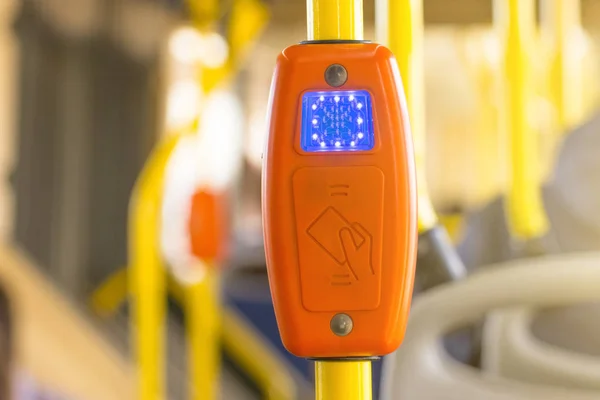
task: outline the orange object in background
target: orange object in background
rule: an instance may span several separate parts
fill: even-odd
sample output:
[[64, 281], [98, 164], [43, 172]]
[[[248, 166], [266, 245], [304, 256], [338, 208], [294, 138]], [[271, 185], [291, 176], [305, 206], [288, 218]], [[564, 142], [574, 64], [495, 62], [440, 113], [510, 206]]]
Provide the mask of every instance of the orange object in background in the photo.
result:
[[[227, 250], [228, 226], [228, 197], [226, 192], [214, 193], [204, 190], [197, 190], [192, 198], [190, 219], [189, 224], [192, 252], [197, 258], [205, 260], [212, 260], [221, 259], [225, 257]], [[220, 263], [207, 263], [207, 265], [217, 265]]]
[[[356, 41], [343, 43], [311, 43], [289, 47], [279, 56], [274, 75], [270, 106], [270, 128], [263, 172], [263, 220], [268, 271], [272, 295], [281, 337], [288, 351], [299, 357], [321, 358], [381, 356], [393, 352], [401, 343], [407, 322], [413, 285], [417, 238], [416, 182], [412, 145], [405, 100], [397, 65], [392, 53], [384, 46]], [[346, 332], [342, 334], [333, 327], [340, 315], [344, 317]]]

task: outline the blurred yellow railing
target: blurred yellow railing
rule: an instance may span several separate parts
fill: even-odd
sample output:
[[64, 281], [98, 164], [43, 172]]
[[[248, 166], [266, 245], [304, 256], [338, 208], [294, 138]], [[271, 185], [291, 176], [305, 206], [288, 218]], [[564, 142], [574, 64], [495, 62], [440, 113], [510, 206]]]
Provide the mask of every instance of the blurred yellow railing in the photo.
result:
[[541, 184], [539, 150], [538, 144], [539, 134], [534, 128], [533, 106], [534, 82], [531, 65], [535, 47], [535, 0], [494, 0], [494, 21], [502, 42], [504, 54], [501, 81], [499, 86], [502, 90], [499, 123], [508, 143], [506, 150], [510, 160], [509, 164], [511, 168], [507, 201], [508, 224], [513, 237], [524, 240], [535, 239], [545, 234], [548, 228], [548, 222], [545, 212], [541, 195]]
[[581, 24], [581, 0], [542, 0], [540, 4], [541, 12], [541, 26], [544, 37], [549, 43], [551, 56], [550, 65], [550, 72], [547, 78], [550, 98], [557, 113], [558, 122], [557, 131], [562, 133], [572, 128], [583, 120], [586, 110], [584, 91], [585, 78], [583, 61], [585, 41]]
[[[316, 41], [325, 40], [363, 40], [363, 0], [307, 0], [307, 39]], [[372, 400], [371, 361], [358, 361], [332, 362], [320, 360], [315, 362], [315, 387], [317, 400]]]
[[166, 275], [166, 270], [162, 257], [159, 241], [164, 171], [170, 156], [180, 139], [194, 132], [190, 130], [168, 137], [156, 147], [147, 162], [135, 186], [130, 205], [129, 230], [129, 285], [131, 292], [133, 323], [132, 327], [134, 354], [137, 364], [138, 383], [137, 392], [138, 398], [142, 400], [165, 400], [165, 378], [166, 374], [165, 351]]
[[[130, 207], [130, 264], [129, 284], [131, 288], [134, 322], [133, 328], [135, 352], [138, 365], [138, 398], [142, 400], [158, 400], [166, 398], [165, 387], [165, 307], [167, 291], [167, 279], [159, 242], [164, 172], [170, 156], [182, 138], [196, 132], [193, 126], [169, 136], [154, 149], [136, 184]], [[233, 346], [233, 356], [249, 368], [256, 369], [249, 374], [262, 377], [261, 383], [269, 386], [265, 390], [270, 393], [273, 379], [279, 379], [279, 397], [272, 398], [291, 399], [296, 395], [294, 381], [287, 375], [285, 366], [262, 345], [246, 333], [243, 326], [232, 322], [231, 316], [226, 317], [223, 327], [220, 320], [223, 313], [218, 302], [218, 277], [213, 267], [207, 273], [202, 281], [177, 291], [186, 313], [186, 332], [188, 340], [191, 380], [191, 399], [208, 400], [216, 396], [219, 366], [220, 340], [233, 332], [237, 335], [236, 340], [249, 340], [253, 346]], [[224, 64], [210, 67], [204, 66], [200, 74], [203, 93], [209, 93], [232, 75], [240, 60], [266, 23], [268, 16], [267, 8], [259, 0], [235, 0], [232, 6], [229, 35], [229, 56]], [[201, 29], [211, 29], [218, 12], [217, 1], [202, 3], [190, 0], [191, 9]], [[114, 307], [115, 301], [106, 301], [105, 296], [112, 288], [118, 290], [121, 286], [118, 275], [91, 300], [98, 309], [103, 306]], [[232, 341], [225, 340], [225, 344], [232, 345]]]
[[[291, 367], [276, 352], [244, 318], [231, 308], [225, 306], [221, 311], [222, 315], [219, 319], [220, 329], [218, 338], [230, 356], [250, 377], [262, 391], [267, 400], [287, 400], [296, 399], [298, 389], [293, 377], [289, 372]], [[120, 306], [126, 301], [127, 293], [127, 278], [126, 269], [118, 271], [106, 280], [92, 295], [90, 301], [90, 306], [97, 315], [107, 318], [115, 314]], [[190, 294], [186, 294], [186, 288], [182, 286], [171, 276], [167, 276], [166, 284], [169, 295], [180, 305], [185, 306], [185, 301]], [[214, 285], [205, 285], [206, 289], [214, 288]], [[219, 278], [213, 275], [210, 279]], [[198, 328], [202, 326], [199, 322]]]
[[307, 0], [307, 40], [363, 40], [363, 0]]
[[[315, 363], [316, 396], [316, 400], [336, 400], [340, 399], [357, 400], [368, 400], [372, 399], [372, 368], [371, 361], [357, 361], [351, 362], [338, 360], [336, 361], [319, 361]], [[327, 384], [318, 385], [321, 382], [326, 382]]]
[[205, 277], [198, 283], [184, 287], [184, 303], [186, 334], [188, 349], [188, 373], [191, 383], [189, 400], [217, 399], [221, 362], [221, 319], [223, 311], [219, 302], [219, 273], [214, 268], [208, 268]]
[[419, 184], [418, 193], [418, 218], [419, 232], [422, 233], [435, 227], [439, 222], [429, 195], [426, 176], [425, 99], [423, 52], [424, 23], [423, 18], [423, 0], [389, 0], [387, 1], [377, 1], [376, 6], [385, 9], [379, 9], [377, 13], [377, 27], [379, 40], [384, 42], [395, 55], [401, 74], [409, 112], [411, 131], [413, 139], [417, 176]]

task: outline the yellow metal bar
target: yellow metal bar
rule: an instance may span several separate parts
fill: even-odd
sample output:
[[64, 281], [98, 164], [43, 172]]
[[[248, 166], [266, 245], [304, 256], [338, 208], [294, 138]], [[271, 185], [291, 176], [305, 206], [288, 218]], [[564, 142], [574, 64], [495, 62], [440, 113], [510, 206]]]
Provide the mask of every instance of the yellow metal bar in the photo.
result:
[[[220, 367], [220, 341], [222, 337], [220, 316], [221, 312], [219, 301], [217, 272], [213, 268], [208, 273], [206, 280], [187, 289], [186, 294], [187, 299], [186, 318], [188, 322], [187, 336], [189, 345], [188, 353], [191, 378], [191, 399], [204, 400], [209, 400], [217, 398], [218, 379]], [[231, 77], [243, 58], [264, 28], [268, 20], [269, 13], [267, 8], [263, 2], [258, 0], [234, 0], [232, 6], [228, 23], [227, 40], [229, 46], [227, 59], [224, 64], [213, 68], [203, 67], [201, 73], [201, 83], [205, 93], [209, 93]], [[261, 360], [262, 352], [249, 356]], [[273, 375], [274, 371], [265, 368], [262, 370]], [[262, 368], [263, 364], [259, 364], [257, 368]], [[241, 336], [236, 340], [244, 340]]]
[[500, 86], [503, 90], [499, 121], [506, 133], [511, 168], [507, 201], [508, 224], [512, 234], [519, 239], [531, 239], [542, 236], [548, 230], [548, 223], [543, 206], [541, 194], [541, 183], [538, 141], [539, 137], [532, 125], [533, 77], [530, 58], [535, 49], [533, 41], [536, 21], [534, 0], [494, 0], [494, 20], [504, 46], [504, 60], [502, 81]]
[[183, 134], [170, 136], [155, 148], [136, 183], [130, 204], [129, 223], [129, 247], [130, 273], [129, 280], [131, 284], [134, 345], [138, 379], [137, 398], [143, 400], [161, 400], [165, 398], [165, 343], [164, 329], [166, 306], [166, 274], [160, 251], [159, 236], [164, 170], [170, 156]]
[[196, 25], [201, 29], [210, 29], [211, 25], [218, 21], [220, 11], [219, 6], [220, 0], [188, 0], [187, 3], [192, 17]]
[[191, 385], [190, 400], [209, 400], [217, 398], [217, 391], [220, 373], [220, 317], [221, 313], [219, 301], [219, 281], [218, 272], [213, 268], [209, 268], [204, 278], [201, 282], [185, 287], [185, 314], [188, 349], [188, 360]]
[[[227, 309], [223, 315], [222, 328], [222, 337], [225, 348], [236, 364], [243, 368], [260, 388], [266, 400], [293, 400], [297, 398], [297, 389], [295, 381], [289, 372], [290, 368], [285, 361], [276, 355], [276, 351], [263, 341], [257, 332], [240, 316], [232, 310]], [[347, 398], [339, 397], [338, 399]]]
[[[180, 304], [185, 306], [187, 318], [194, 318], [187, 323], [187, 332], [190, 343], [190, 357], [197, 362], [190, 366], [192, 378], [192, 388], [209, 388], [201, 390], [193, 389], [192, 399], [210, 399], [208, 391], [211, 386], [203, 384], [210, 375], [215, 376], [210, 366], [217, 366], [219, 362], [213, 350], [219, 348], [214, 344], [221, 340], [224, 346], [233, 358], [252, 378], [263, 392], [267, 400], [291, 400], [296, 399], [297, 388], [294, 379], [289, 372], [290, 368], [285, 361], [276, 355], [276, 350], [265, 344], [257, 332], [232, 310], [219, 308], [219, 302], [211, 306], [217, 298], [218, 274], [212, 272], [205, 281], [190, 288], [183, 287], [171, 277], [167, 277], [167, 286], [169, 294]], [[120, 289], [126, 282], [126, 277], [117, 271], [92, 298], [99, 297], [100, 304], [116, 304], [122, 298]], [[209, 371], [206, 377], [198, 376], [203, 370]], [[101, 307], [102, 316], [112, 310], [112, 306], [108, 311]], [[195, 356], [207, 348], [209, 354]], [[191, 312], [195, 309], [201, 311]], [[218, 317], [223, 313], [223, 318]], [[202, 365], [208, 366], [203, 369]], [[217, 333], [218, 337], [213, 336]]]
[[336, 400], [340, 399], [349, 400], [372, 400], [372, 386], [371, 365], [371, 361], [316, 361], [315, 367], [316, 400]]
[[461, 242], [465, 218], [463, 214], [459, 212], [460, 213], [454, 213], [442, 214], [438, 216], [440, 223], [447, 231], [452, 243], [457, 244]]
[[227, 35], [230, 47], [230, 58], [237, 63], [242, 60], [265, 27], [269, 19], [270, 13], [268, 8], [264, 2], [260, 0], [236, 0], [233, 5], [229, 22]]
[[[307, 0], [307, 34], [308, 40], [363, 40], [363, 7], [362, 0]], [[353, 362], [315, 362], [316, 400], [372, 400], [372, 391], [371, 364], [367, 361]]]
[[426, 183], [425, 136], [426, 132], [425, 121], [425, 112], [423, 50], [424, 25], [423, 18], [423, 0], [378, 0], [376, 4], [376, 11], [378, 40], [389, 47], [396, 57], [403, 81], [404, 90], [406, 95], [414, 146], [417, 174], [419, 184], [418, 203], [418, 224], [420, 234], [432, 228], [439, 222], [430, 199]]
[[[117, 271], [107, 278], [92, 294], [89, 300], [90, 306], [97, 315], [105, 318], [114, 315], [120, 305], [127, 301], [129, 289], [128, 276], [129, 267], [125, 267]], [[185, 290], [178, 281], [172, 276], [167, 274], [167, 292], [179, 305], [185, 305]]]
[[576, 54], [580, 51], [582, 38], [581, 15], [581, 0], [542, 0], [541, 5], [541, 24], [544, 35], [550, 42], [552, 55], [551, 70], [549, 75], [550, 97], [557, 111], [560, 131], [565, 132], [579, 123], [584, 117], [585, 110], [584, 97], [584, 69], [581, 54]]
[[89, 303], [92, 310], [98, 316], [106, 318], [113, 315], [128, 297], [128, 281], [127, 277], [128, 269], [124, 268], [117, 271], [107, 278], [90, 296]]
[[[130, 207], [130, 231], [129, 235], [130, 257], [130, 282], [132, 294], [135, 345], [138, 374], [138, 398], [142, 400], [161, 400], [166, 398], [164, 378], [165, 370], [164, 331], [167, 278], [160, 251], [159, 238], [164, 169], [171, 154], [182, 135], [192, 134], [195, 130], [191, 127], [169, 137], [156, 148], [147, 163], [135, 187]], [[190, 344], [190, 365], [192, 377], [192, 398], [210, 399], [215, 390], [216, 378], [219, 369], [218, 356], [219, 347], [214, 345], [218, 311], [214, 276], [206, 281], [185, 290], [183, 295], [189, 319], [188, 328]], [[229, 75], [235, 64], [231, 57], [227, 63], [215, 70], [206, 68], [202, 75], [202, 86], [207, 93]], [[198, 22], [204, 26], [203, 18], [216, 20], [216, 1], [211, 1], [194, 10], [201, 17]], [[247, 41], [237, 40], [236, 45], [245, 46], [254, 39], [265, 22], [264, 18], [256, 22], [264, 14], [254, 13], [251, 33], [246, 36]], [[200, 6], [198, 1], [189, 1], [193, 7]], [[237, 55], [242, 49], [235, 49]]]
[[202, 86], [205, 92], [208, 93], [231, 77], [249, 52], [252, 46], [267, 24], [269, 17], [269, 11], [265, 4], [259, 0], [234, 0], [230, 13], [230, 19], [228, 22], [227, 40], [229, 45], [229, 56], [227, 60], [223, 65], [212, 68], [206, 67], [202, 68], [201, 77]]
[[363, 0], [307, 0], [307, 34], [308, 40], [362, 40], [364, 31], [363, 26]]

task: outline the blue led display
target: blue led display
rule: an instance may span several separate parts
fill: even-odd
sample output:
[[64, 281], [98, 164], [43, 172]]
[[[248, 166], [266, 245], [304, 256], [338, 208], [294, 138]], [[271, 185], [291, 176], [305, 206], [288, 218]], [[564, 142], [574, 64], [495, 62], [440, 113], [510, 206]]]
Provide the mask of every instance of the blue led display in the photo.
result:
[[301, 145], [303, 150], [307, 152], [363, 151], [371, 150], [374, 146], [374, 134], [371, 99], [370, 94], [366, 91], [326, 91], [308, 92], [303, 95], [302, 104]]

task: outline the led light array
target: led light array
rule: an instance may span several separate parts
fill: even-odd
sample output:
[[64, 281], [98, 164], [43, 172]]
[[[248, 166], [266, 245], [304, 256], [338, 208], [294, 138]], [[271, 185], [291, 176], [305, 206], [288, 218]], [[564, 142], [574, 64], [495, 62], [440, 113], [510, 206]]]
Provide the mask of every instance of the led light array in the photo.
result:
[[364, 151], [371, 150], [374, 145], [374, 134], [372, 116], [371, 98], [367, 91], [321, 91], [319, 92], [308, 92], [303, 95], [302, 126], [301, 144], [304, 151], [310, 152], [353, 151]]

